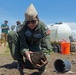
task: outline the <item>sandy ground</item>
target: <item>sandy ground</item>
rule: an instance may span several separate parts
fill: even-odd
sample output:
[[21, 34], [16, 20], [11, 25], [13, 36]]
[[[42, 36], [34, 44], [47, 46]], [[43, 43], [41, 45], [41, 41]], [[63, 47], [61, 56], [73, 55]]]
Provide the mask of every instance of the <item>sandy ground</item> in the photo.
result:
[[[76, 75], [76, 53], [68, 55], [65, 55], [57, 53], [52, 53], [47, 57], [48, 59], [48, 63], [46, 69], [46, 71], [44, 75]], [[18, 70], [16, 67], [17, 65], [17, 61], [14, 61], [11, 56], [10, 54], [5, 52], [7, 49], [6, 47], [0, 47], [0, 75], [41, 75], [37, 72], [39, 71], [35, 69], [32, 70], [28, 69], [25, 68], [23, 71], [23, 72]], [[69, 72], [66, 72], [62, 74], [63, 73], [60, 73], [56, 72], [54, 67], [54, 63], [57, 59], [66, 60], [68, 60], [71, 64], [71, 68]]]

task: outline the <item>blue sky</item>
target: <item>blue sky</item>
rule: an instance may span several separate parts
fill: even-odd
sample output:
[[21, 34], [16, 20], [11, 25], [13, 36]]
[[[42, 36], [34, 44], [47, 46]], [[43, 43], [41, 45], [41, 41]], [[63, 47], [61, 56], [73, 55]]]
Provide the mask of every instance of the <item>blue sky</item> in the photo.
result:
[[46, 23], [44, 24], [48, 24], [47, 25], [51, 23], [62, 22], [74, 22], [75, 24], [76, 20], [76, 0], [0, 0], [0, 25], [5, 21], [3, 20], [8, 20], [9, 21], [8, 24], [10, 26], [17, 23], [15, 22], [18, 20], [22, 21], [20, 22], [24, 21], [25, 17], [24, 18], [24, 14], [28, 6], [32, 3], [33, 3], [38, 13], [40, 19]]

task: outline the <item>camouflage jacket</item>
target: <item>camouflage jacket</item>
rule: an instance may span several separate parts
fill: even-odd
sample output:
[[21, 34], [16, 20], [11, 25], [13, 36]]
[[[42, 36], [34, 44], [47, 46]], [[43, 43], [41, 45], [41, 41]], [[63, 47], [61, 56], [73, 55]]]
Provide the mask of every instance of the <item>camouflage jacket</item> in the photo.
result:
[[40, 20], [36, 28], [33, 30], [30, 29], [27, 24], [24, 25], [22, 29], [18, 32], [20, 44], [20, 51], [22, 55], [25, 51], [29, 50], [34, 52], [38, 51], [42, 51], [46, 50], [50, 51], [51, 49], [50, 38], [50, 34], [47, 34], [48, 30], [48, 27], [41, 21]]

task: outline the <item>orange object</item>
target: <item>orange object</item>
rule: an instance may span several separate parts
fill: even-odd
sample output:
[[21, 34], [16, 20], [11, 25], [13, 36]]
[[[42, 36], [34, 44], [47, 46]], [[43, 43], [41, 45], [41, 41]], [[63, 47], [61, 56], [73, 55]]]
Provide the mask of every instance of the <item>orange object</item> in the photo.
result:
[[61, 42], [61, 53], [64, 54], [70, 54], [70, 43], [68, 42]]

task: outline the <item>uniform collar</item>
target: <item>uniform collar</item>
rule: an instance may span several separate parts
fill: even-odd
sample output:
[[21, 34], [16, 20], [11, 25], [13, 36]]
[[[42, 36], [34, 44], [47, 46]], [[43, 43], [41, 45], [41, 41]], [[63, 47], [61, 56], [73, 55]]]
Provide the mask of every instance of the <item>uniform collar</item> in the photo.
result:
[[40, 19], [39, 22], [35, 29], [35, 31], [39, 29], [40, 27]]

